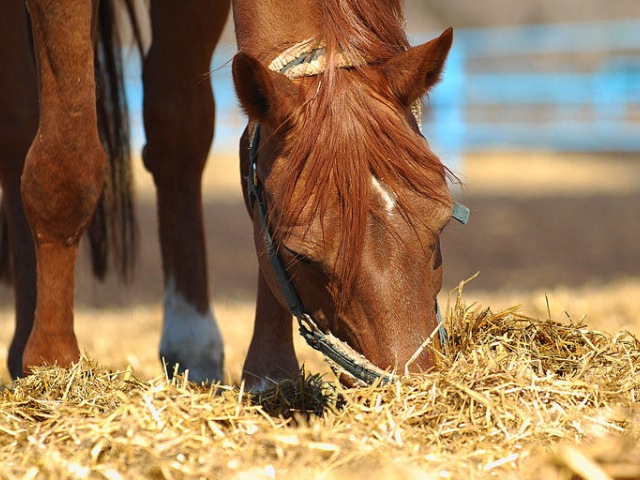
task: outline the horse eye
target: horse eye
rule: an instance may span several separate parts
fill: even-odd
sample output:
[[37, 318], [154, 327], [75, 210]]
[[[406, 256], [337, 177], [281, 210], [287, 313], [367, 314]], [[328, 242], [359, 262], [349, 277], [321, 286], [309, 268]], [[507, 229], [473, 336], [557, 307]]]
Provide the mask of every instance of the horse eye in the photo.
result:
[[313, 268], [320, 269], [322, 268], [320, 263], [303, 254], [302, 254], [291, 249], [286, 246], [282, 246], [283, 250], [297, 262], [298, 262]]

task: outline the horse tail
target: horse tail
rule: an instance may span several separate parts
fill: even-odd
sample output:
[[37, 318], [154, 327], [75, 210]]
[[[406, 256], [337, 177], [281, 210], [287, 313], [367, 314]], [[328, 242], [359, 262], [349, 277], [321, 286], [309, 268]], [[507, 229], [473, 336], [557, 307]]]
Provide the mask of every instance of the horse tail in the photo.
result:
[[[121, 279], [126, 281], [131, 279], [134, 264], [138, 246], [138, 229], [133, 200], [133, 180], [131, 165], [129, 137], [130, 131], [123, 75], [122, 44], [116, 23], [117, 12], [112, 1], [101, 1], [99, 6], [95, 52], [95, 68], [98, 128], [107, 159], [104, 190], [88, 230], [93, 272], [98, 279], [104, 279], [111, 261]], [[133, 0], [124, 0], [125, 12], [131, 23], [134, 40], [140, 52], [142, 52], [142, 43]]]

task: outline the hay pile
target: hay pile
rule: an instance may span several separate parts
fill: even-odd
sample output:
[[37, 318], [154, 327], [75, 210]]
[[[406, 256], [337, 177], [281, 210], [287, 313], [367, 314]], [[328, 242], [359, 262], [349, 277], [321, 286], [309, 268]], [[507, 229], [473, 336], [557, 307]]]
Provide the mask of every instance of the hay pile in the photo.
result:
[[86, 358], [70, 369], [46, 368], [4, 390], [0, 402], [0, 478], [219, 478], [246, 479], [294, 478], [391, 478], [546, 478], [640, 478], [640, 342], [630, 334], [620, 333], [612, 337], [576, 323], [527, 318], [513, 309], [497, 313], [465, 307], [458, 299], [449, 319], [451, 342], [435, 373], [405, 377], [395, 385], [346, 390], [312, 374], [277, 385], [257, 399], [234, 387], [195, 387], [183, 379], [140, 381], [129, 371], [110, 372]]

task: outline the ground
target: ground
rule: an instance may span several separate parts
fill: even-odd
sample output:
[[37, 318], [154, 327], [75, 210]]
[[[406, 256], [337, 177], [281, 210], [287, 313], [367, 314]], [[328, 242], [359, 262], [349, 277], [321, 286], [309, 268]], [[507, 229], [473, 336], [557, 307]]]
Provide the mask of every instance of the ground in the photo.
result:
[[[603, 155], [599, 156], [499, 152], [466, 156], [461, 167], [464, 186], [455, 195], [473, 211], [469, 226], [449, 225], [443, 238], [445, 281], [441, 301], [446, 304], [448, 291], [477, 272], [479, 276], [464, 287], [465, 303], [499, 309], [520, 304], [523, 311], [541, 318], [571, 316], [594, 328], [614, 332], [624, 329], [640, 334], [640, 181], [640, 156]], [[78, 271], [76, 326], [81, 347], [103, 364], [116, 369], [130, 363], [143, 379], [162, 373], [157, 357], [161, 316], [161, 275], [151, 180], [137, 161], [138, 205], [142, 244], [136, 278], [130, 286], [120, 286], [112, 277], [103, 285], [90, 278], [87, 252], [83, 252]], [[240, 196], [240, 176], [234, 156], [220, 156], [210, 161], [205, 178], [205, 211], [213, 300], [226, 345], [226, 370], [229, 381], [237, 382], [251, 335], [256, 266], [250, 224]], [[10, 291], [4, 286], [0, 292], [0, 375], [7, 381], [6, 354], [13, 328], [13, 315]], [[297, 345], [299, 356], [311, 371], [327, 371], [321, 359], [300, 341]]]

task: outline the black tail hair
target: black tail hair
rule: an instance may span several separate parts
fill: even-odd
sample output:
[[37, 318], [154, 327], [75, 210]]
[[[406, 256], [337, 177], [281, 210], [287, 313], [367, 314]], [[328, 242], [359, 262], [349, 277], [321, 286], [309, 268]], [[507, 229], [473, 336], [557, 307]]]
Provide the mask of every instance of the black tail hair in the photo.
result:
[[[4, 198], [0, 202], [0, 282], [11, 285], [13, 281], [13, 263], [11, 253], [11, 245], [9, 235], [8, 217], [6, 210], [6, 206], [4, 203]], [[30, 54], [33, 58], [34, 52], [33, 38], [31, 34], [31, 25], [28, 19], [28, 11], [25, 2], [23, 10], [29, 30], [30, 48], [30, 52], [24, 52]], [[15, 19], [15, 21], [21, 21], [24, 19]]]
[[[128, 112], [123, 77], [122, 44], [116, 24], [115, 2], [108, 0], [99, 2], [97, 41], [95, 48], [95, 66], [98, 127], [101, 140], [107, 156], [107, 167], [103, 193], [88, 231], [93, 271], [96, 277], [102, 280], [107, 272], [110, 258], [121, 280], [127, 281], [131, 278], [138, 245], [138, 229], [133, 201], [133, 184], [130, 153]], [[139, 51], [142, 52], [142, 43], [135, 11], [131, 0], [123, 0], [124, 6], [132, 25], [132, 31]]]

